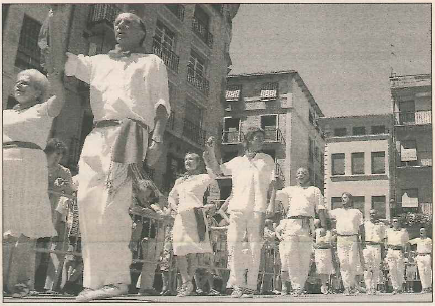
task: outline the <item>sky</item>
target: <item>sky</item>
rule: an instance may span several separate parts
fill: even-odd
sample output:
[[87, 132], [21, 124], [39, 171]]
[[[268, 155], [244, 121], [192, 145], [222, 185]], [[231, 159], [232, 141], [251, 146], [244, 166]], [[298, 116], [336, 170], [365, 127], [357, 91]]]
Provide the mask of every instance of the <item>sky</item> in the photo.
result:
[[248, 73], [263, 71], [296, 70], [300, 75], [317, 102], [325, 116], [359, 115], [389, 113], [392, 108], [389, 79], [392, 69], [396, 75], [431, 73], [431, 4], [288, 4], [242, 4], [233, 21], [233, 33], [230, 48], [230, 53], [233, 64], [231, 74]]

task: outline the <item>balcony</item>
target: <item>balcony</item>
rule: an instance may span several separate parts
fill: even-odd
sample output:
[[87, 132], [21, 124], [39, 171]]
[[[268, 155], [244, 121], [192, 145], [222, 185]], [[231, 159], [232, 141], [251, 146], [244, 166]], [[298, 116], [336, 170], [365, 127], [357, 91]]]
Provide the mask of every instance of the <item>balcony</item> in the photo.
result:
[[183, 136], [184, 136], [189, 139], [201, 146], [204, 146], [205, 142], [206, 134], [204, 130], [197, 124], [192, 122], [187, 119], [184, 119], [183, 130]]
[[123, 11], [114, 4], [93, 4], [90, 11], [88, 21], [88, 27], [94, 30], [104, 30], [104, 26], [107, 30], [109, 27], [113, 31], [113, 25], [114, 21], [118, 14]]
[[179, 4], [166, 4], [165, 6], [181, 21], [185, 20], [184, 19], [184, 12], [185, 10], [183, 5]]
[[[432, 163], [433, 153], [432, 151], [416, 151], [416, 156], [414, 156], [415, 160], [410, 160], [402, 161], [402, 155], [399, 151], [399, 159], [397, 165], [398, 168], [417, 168], [428, 167], [432, 167]], [[412, 158], [407, 158], [410, 159]]]
[[177, 55], [171, 50], [165, 47], [165, 45], [161, 43], [161, 42], [154, 38], [153, 37], [153, 42], [152, 49], [154, 54], [158, 56], [164, 61], [165, 65], [175, 72], [177, 72], [178, 74], [179, 56]]
[[224, 131], [222, 135], [222, 143], [225, 144], [237, 144], [241, 142], [242, 138], [242, 133], [239, 131]]
[[198, 89], [207, 96], [208, 96], [209, 92], [209, 81], [203, 76], [199, 74], [195, 74], [194, 70], [189, 67], [188, 69], [187, 78], [188, 82]]
[[282, 169], [282, 167], [279, 163], [275, 163], [275, 177], [280, 179], [283, 180], [285, 179], [284, 173]]
[[284, 138], [280, 129], [278, 128], [265, 128], [265, 142], [277, 142], [284, 143]]
[[192, 29], [194, 33], [204, 41], [208, 46], [208, 47], [212, 48], [213, 44], [213, 35], [208, 31], [208, 27], [202, 23], [197, 19], [194, 16], [192, 24]]
[[423, 125], [430, 125], [431, 123], [432, 113], [431, 115], [431, 110], [425, 110], [427, 111], [405, 112], [395, 112], [394, 114], [395, 120], [395, 124], [396, 126]]
[[397, 205], [395, 209], [396, 215], [403, 214], [421, 214], [428, 215], [432, 216], [433, 207], [432, 206], [432, 202], [418, 202], [418, 206], [414, 207], [402, 207], [402, 202], [397, 202]]

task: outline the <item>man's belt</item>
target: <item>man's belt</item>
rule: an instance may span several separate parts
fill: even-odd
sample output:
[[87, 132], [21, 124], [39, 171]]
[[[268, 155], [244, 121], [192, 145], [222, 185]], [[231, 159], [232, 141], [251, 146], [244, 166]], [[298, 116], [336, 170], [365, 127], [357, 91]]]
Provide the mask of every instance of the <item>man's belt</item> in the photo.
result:
[[403, 250], [403, 247], [399, 245], [387, 245], [389, 249], [396, 250]]
[[287, 216], [287, 219], [297, 219], [304, 220], [314, 218], [311, 216], [304, 216], [299, 215], [295, 216]]
[[379, 246], [383, 244], [380, 242], [366, 241], [365, 242], [366, 245]]
[[419, 256], [431, 255], [431, 252], [423, 252], [421, 253], [416, 254]]
[[337, 236], [343, 237], [347, 237], [358, 236], [358, 234], [338, 234], [337, 232]]
[[38, 145], [34, 143], [30, 142], [18, 141], [10, 141], [12, 142], [7, 142], [3, 143], [3, 149], [16, 148], [24, 148], [41, 150], [43, 149]]
[[122, 120], [115, 119], [98, 121], [94, 123], [94, 128], [102, 128], [116, 126], [121, 126], [121, 129], [117, 137], [113, 146], [112, 161], [119, 163], [130, 164], [137, 164], [141, 166], [143, 158], [144, 148], [143, 140], [144, 130], [147, 134], [149, 131], [148, 126], [142, 122], [131, 118], [127, 118]]
[[332, 247], [328, 245], [329, 246], [319, 246], [315, 248], [319, 249], [331, 249]]

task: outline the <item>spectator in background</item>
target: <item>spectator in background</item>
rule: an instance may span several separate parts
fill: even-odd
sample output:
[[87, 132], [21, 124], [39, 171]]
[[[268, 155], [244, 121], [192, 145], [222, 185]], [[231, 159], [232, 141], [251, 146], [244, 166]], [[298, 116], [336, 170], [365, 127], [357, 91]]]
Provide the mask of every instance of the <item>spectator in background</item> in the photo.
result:
[[314, 236], [315, 240], [314, 249], [314, 255], [316, 267], [317, 274], [319, 275], [321, 282], [321, 294], [328, 294], [328, 285], [330, 278], [330, 276], [334, 273], [334, 269], [332, 261], [332, 236], [330, 231], [320, 226], [321, 225], [320, 220], [316, 219], [315, 222], [315, 227], [317, 225]]

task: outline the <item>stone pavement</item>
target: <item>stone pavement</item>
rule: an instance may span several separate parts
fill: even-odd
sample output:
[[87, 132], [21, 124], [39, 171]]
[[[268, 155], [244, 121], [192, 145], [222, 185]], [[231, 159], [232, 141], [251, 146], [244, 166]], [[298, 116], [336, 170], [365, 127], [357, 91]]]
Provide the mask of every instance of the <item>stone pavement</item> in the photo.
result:
[[[394, 295], [386, 293], [373, 296], [362, 294], [354, 296], [344, 296], [341, 294], [323, 295], [319, 294], [309, 294], [303, 297], [261, 295], [257, 295], [253, 298], [235, 299], [228, 296], [197, 296], [179, 297], [171, 296], [163, 297], [157, 296], [153, 297], [149, 297], [134, 295], [129, 295], [117, 298], [93, 301], [93, 303], [125, 304], [130, 303], [184, 303], [225, 303], [238, 302], [253, 303], [286, 303], [290, 302], [295, 303], [335, 303], [339, 302], [370, 303], [391, 303], [395, 302], [406, 303], [430, 303], [434, 300], [432, 294], [404, 294]], [[3, 303], [46, 303], [55, 304], [59, 303], [63, 304], [75, 302], [74, 297], [58, 295], [40, 295], [17, 299], [7, 297], [3, 299]]]

